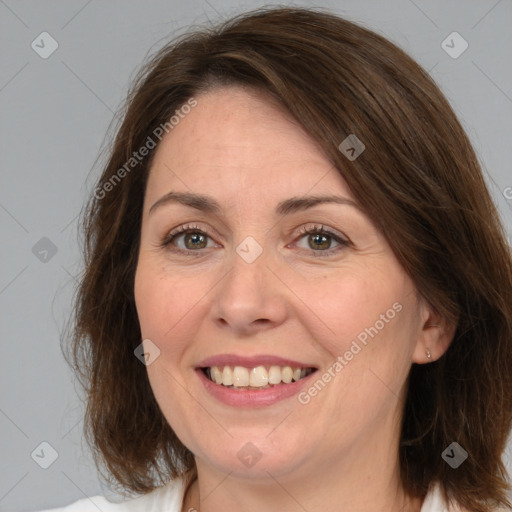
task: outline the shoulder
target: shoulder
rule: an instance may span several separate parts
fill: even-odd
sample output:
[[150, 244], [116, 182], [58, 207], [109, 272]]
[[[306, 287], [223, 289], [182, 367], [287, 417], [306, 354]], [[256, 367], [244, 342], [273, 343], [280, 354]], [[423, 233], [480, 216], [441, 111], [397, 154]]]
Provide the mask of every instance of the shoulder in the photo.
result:
[[65, 507], [54, 509], [50, 509], [40, 512], [98, 512], [99, 509], [103, 512], [146, 512], [166, 510], [168, 512], [181, 512], [183, 497], [185, 486], [185, 479], [182, 477], [166, 484], [145, 495], [132, 499], [117, 503], [109, 501], [104, 496], [96, 496], [79, 500]]
[[[448, 505], [444, 498], [442, 493], [439, 484], [435, 484], [430, 490], [425, 498], [423, 505], [420, 512], [469, 512], [468, 510], [457, 505]], [[495, 512], [506, 512], [505, 509], [500, 508], [495, 510]]]
[[443, 498], [439, 485], [434, 485], [429, 491], [424, 501], [420, 512], [450, 512], [448, 506]]

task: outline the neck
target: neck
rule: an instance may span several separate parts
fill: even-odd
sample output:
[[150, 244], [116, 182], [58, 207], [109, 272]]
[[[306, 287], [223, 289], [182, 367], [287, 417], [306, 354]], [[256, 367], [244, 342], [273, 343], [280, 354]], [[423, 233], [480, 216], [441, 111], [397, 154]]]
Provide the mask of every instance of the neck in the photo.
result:
[[351, 512], [387, 512], [392, 509], [404, 512], [420, 512], [422, 500], [418, 498], [411, 498], [406, 495], [400, 483], [398, 457], [398, 444], [393, 442], [383, 442], [381, 428], [378, 436], [359, 435], [359, 442], [353, 444], [341, 457], [339, 451], [330, 456], [323, 456], [287, 475], [269, 475], [267, 479], [255, 480], [230, 473], [223, 473], [202, 461], [197, 460], [197, 479], [191, 485], [184, 501], [183, 511], [219, 512], [232, 509], [247, 512], [259, 512], [263, 510], [278, 510], [285, 512], [309, 511], [336, 512], [347, 510]]

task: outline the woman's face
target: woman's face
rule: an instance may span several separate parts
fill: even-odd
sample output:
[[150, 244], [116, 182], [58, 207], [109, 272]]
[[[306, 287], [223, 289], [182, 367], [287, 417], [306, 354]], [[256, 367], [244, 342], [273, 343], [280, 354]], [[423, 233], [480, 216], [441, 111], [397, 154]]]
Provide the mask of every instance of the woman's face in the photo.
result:
[[144, 202], [140, 252], [135, 282], [135, 299], [146, 350], [153, 354], [147, 369], [153, 391], [164, 416], [185, 445], [195, 454], [198, 466], [252, 478], [310, 473], [351, 459], [353, 465], [364, 454], [394, 454], [397, 446], [406, 379], [412, 362], [423, 359], [422, 330], [430, 314], [384, 238], [356, 203], [345, 181], [299, 125], [265, 96], [230, 85], [196, 97], [197, 105], [161, 140], [151, 169]]

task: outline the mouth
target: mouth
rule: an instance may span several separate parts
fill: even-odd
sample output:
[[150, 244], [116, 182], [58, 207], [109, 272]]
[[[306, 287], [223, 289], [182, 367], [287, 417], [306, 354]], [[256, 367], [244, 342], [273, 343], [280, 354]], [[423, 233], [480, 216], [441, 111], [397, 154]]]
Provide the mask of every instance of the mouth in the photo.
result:
[[286, 386], [292, 383], [297, 382], [307, 377], [317, 370], [313, 367], [298, 367], [271, 365], [267, 366], [261, 365], [252, 367], [223, 365], [225, 366], [215, 366], [201, 367], [200, 369], [207, 379], [216, 384], [225, 388], [236, 390], [250, 390], [257, 391]]
[[206, 392], [217, 401], [232, 407], [251, 409], [271, 406], [283, 400], [293, 398], [311, 379], [313, 374], [318, 371], [318, 367], [305, 362], [268, 354], [249, 355], [233, 354], [218, 354], [202, 361], [194, 368]]

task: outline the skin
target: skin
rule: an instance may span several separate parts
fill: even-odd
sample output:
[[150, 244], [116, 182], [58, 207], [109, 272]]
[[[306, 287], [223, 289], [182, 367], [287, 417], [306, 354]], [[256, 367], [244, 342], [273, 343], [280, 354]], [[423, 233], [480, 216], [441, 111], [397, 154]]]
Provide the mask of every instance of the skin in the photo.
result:
[[[198, 104], [162, 141], [156, 151], [145, 194], [139, 258], [135, 282], [135, 299], [143, 337], [159, 347], [161, 355], [147, 367], [150, 383], [162, 412], [180, 439], [195, 454], [198, 476], [186, 495], [183, 511], [193, 507], [204, 512], [232, 510], [329, 511], [420, 511], [422, 500], [406, 498], [399, 480], [398, 452], [399, 430], [408, 373], [412, 363], [427, 364], [427, 348], [435, 361], [445, 352], [454, 332], [422, 299], [381, 234], [358, 205], [326, 203], [284, 215], [276, 215], [275, 208], [281, 200], [312, 195], [337, 195], [356, 202], [345, 181], [302, 128], [268, 96], [237, 86], [227, 86], [196, 96]], [[301, 404], [295, 395], [268, 407], [236, 408], [217, 401], [205, 389], [194, 369], [206, 357], [228, 353], [251, 356], [269, 354], [310, 363], [322, 375], [349, 349], [353, 340], [397, 303], [403, 307], [308, 404]], [[169, 191], [207, 194], [220, 203], [221, 213], [214, 215], [177, 203], [164, 204], [149, 213], [150, 207]], [[208, 235], [200, 244], [184, 234], [165, 247], [161, 245], [171, 230], [188, 223]], [[247, 236], [253, 237], [264, 250], [254, 262], [248, 263], [235, 250]], [[249, 441], [263, 454], [253, 467], [243, 465], [236, 454]], [[301, 228], [317, 225], [331, 231], [349, 243], [339, 244], [334, 238], [320, 239], [299, 233]]]

